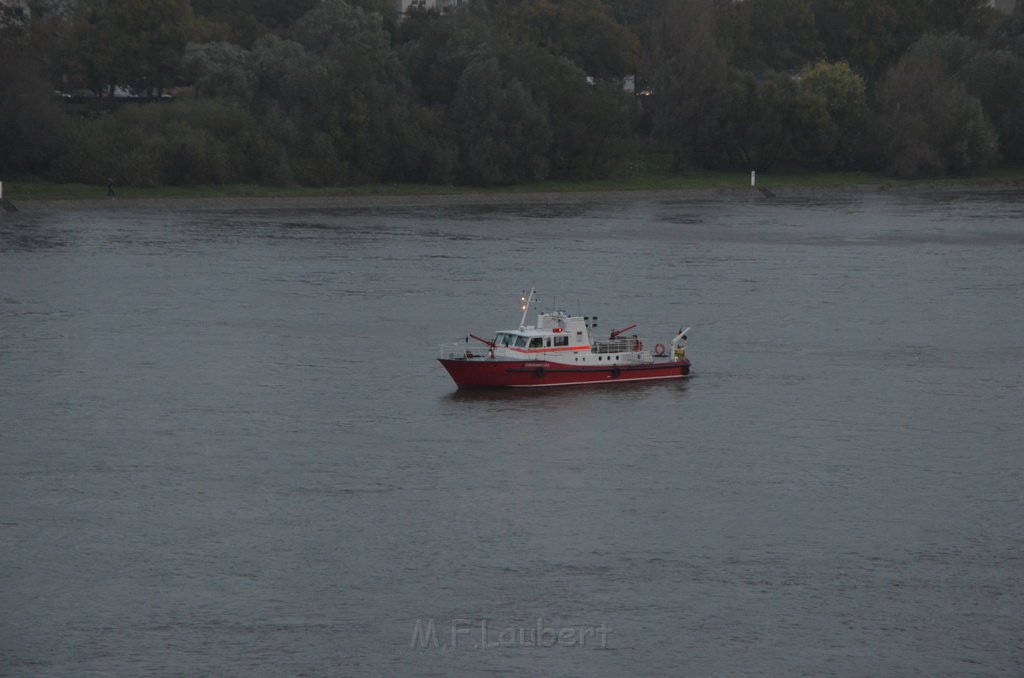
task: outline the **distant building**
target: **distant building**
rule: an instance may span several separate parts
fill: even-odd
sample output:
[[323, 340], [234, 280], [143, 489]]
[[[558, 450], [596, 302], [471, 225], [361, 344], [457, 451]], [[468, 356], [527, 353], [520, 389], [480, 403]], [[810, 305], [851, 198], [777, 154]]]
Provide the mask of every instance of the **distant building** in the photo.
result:
[[406, 16], [411, 12], [421, 10], [434, 10], [445, 13], [454, 7], [461, 5], [469, 0], [396, 0], [396, 11], [400, 18]]

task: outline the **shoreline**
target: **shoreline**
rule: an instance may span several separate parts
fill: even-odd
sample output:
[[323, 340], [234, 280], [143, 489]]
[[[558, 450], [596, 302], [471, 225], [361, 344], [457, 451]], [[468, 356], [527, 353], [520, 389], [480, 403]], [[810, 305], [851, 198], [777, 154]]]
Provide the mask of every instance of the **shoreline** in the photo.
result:
[[836, 197], [871, 194], [891, 194], [920, 195], [940, 193], [955, 195], [1013, 193], [1024, 193], [1024, 182], [1011, 180], [982, 182], [940, 181], [904, 183], [898, 181], [828, 186], [771, 185], [730, 187], [655, 189], [585, 189], [565, 191], [474, 191], [446, 193], [389, 194], [318, 196], [211, 196], [119, 197], [112, 199], [102, 195], [95, 198], [43, 198], [7, 199], [23, 212], [46, 212], [72, 210], [119, 210], [132, 208], [223, 209], [398, 208], [444, 206], [563, 204], [642, 201], [699, 201], [729, 199], [767, 201], [791, 198]]

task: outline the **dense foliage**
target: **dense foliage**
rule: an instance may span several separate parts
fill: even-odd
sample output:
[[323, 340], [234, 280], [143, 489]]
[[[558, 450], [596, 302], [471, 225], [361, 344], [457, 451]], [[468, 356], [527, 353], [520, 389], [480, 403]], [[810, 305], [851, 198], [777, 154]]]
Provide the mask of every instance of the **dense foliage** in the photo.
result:
[[62, 12], [40, 3], [29, 21], [0, 27], [0, 176], [38, 176], [56, 180], [146, 185], [242, 182], [330, 185], [391, 181], [496, 185], [544, 180], [606, 178], [625, 172], [637, 147], [671, 151], [674, 168], [880, 170], [906, 177], [966, 173], [1004, 162], [1024, 163], [1024, 13], [1004, 17], [980, 0], [471, 0], [445, 13], [421, 10], [400, 19], [390, 0], [70, 0]]

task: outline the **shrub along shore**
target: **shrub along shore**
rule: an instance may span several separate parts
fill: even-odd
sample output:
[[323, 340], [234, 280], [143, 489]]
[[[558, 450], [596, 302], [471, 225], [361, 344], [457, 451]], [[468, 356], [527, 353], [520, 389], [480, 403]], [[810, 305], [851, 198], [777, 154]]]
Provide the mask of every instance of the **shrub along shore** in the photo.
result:
[[[324, 199], [359, 199], [363, 201], [422, 198], [432, 201], [489, 201], [552, 200], [573, 195], [583, 198], [596, 193], [604, 199], [620, 196], [627, 198], [647, 194], [671, 194], [677, 191], [690, 195], [751, 190], [749, 174], [701, 171], [683, 174], [644, 171], [623, 179], [582, 182], [544, 182], [485, 189], [477, 187], [412, 184], [379, 184], [338, 187], [271, 186], [252, 184], [236, 184], [213, 186], [113, 187], [116, 200], [211, 200], [215, 199], [296, 201]], [[756, 186], [769, 192], [798, 193], [855, 190], [887, 191], [1024, 189], [1024, 167], [999, 169], [968, 177], [905, 180], [870, 172], [830, 173], [763, 173], [756, 176]], [[96, 185], [38, 181], [4, 181], [4, 197], [15, 203], [39, 201], [105, 201], [109, 199], [106, 183]]]

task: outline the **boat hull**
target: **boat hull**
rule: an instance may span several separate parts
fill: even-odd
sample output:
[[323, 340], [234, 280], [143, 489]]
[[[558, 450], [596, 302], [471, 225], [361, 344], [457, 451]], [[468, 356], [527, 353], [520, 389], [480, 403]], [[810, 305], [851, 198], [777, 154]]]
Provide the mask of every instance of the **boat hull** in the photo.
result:
[[441, 358], [441, 362], [459, 388], [484, 387], [516, 387], [520, 388], [661, 380], [687, 378], [690, 374], [690, 361], [667, 360], [650, 363], [609, 366], [577, 366], [544, 361], [529, 361], [450, 359]]

